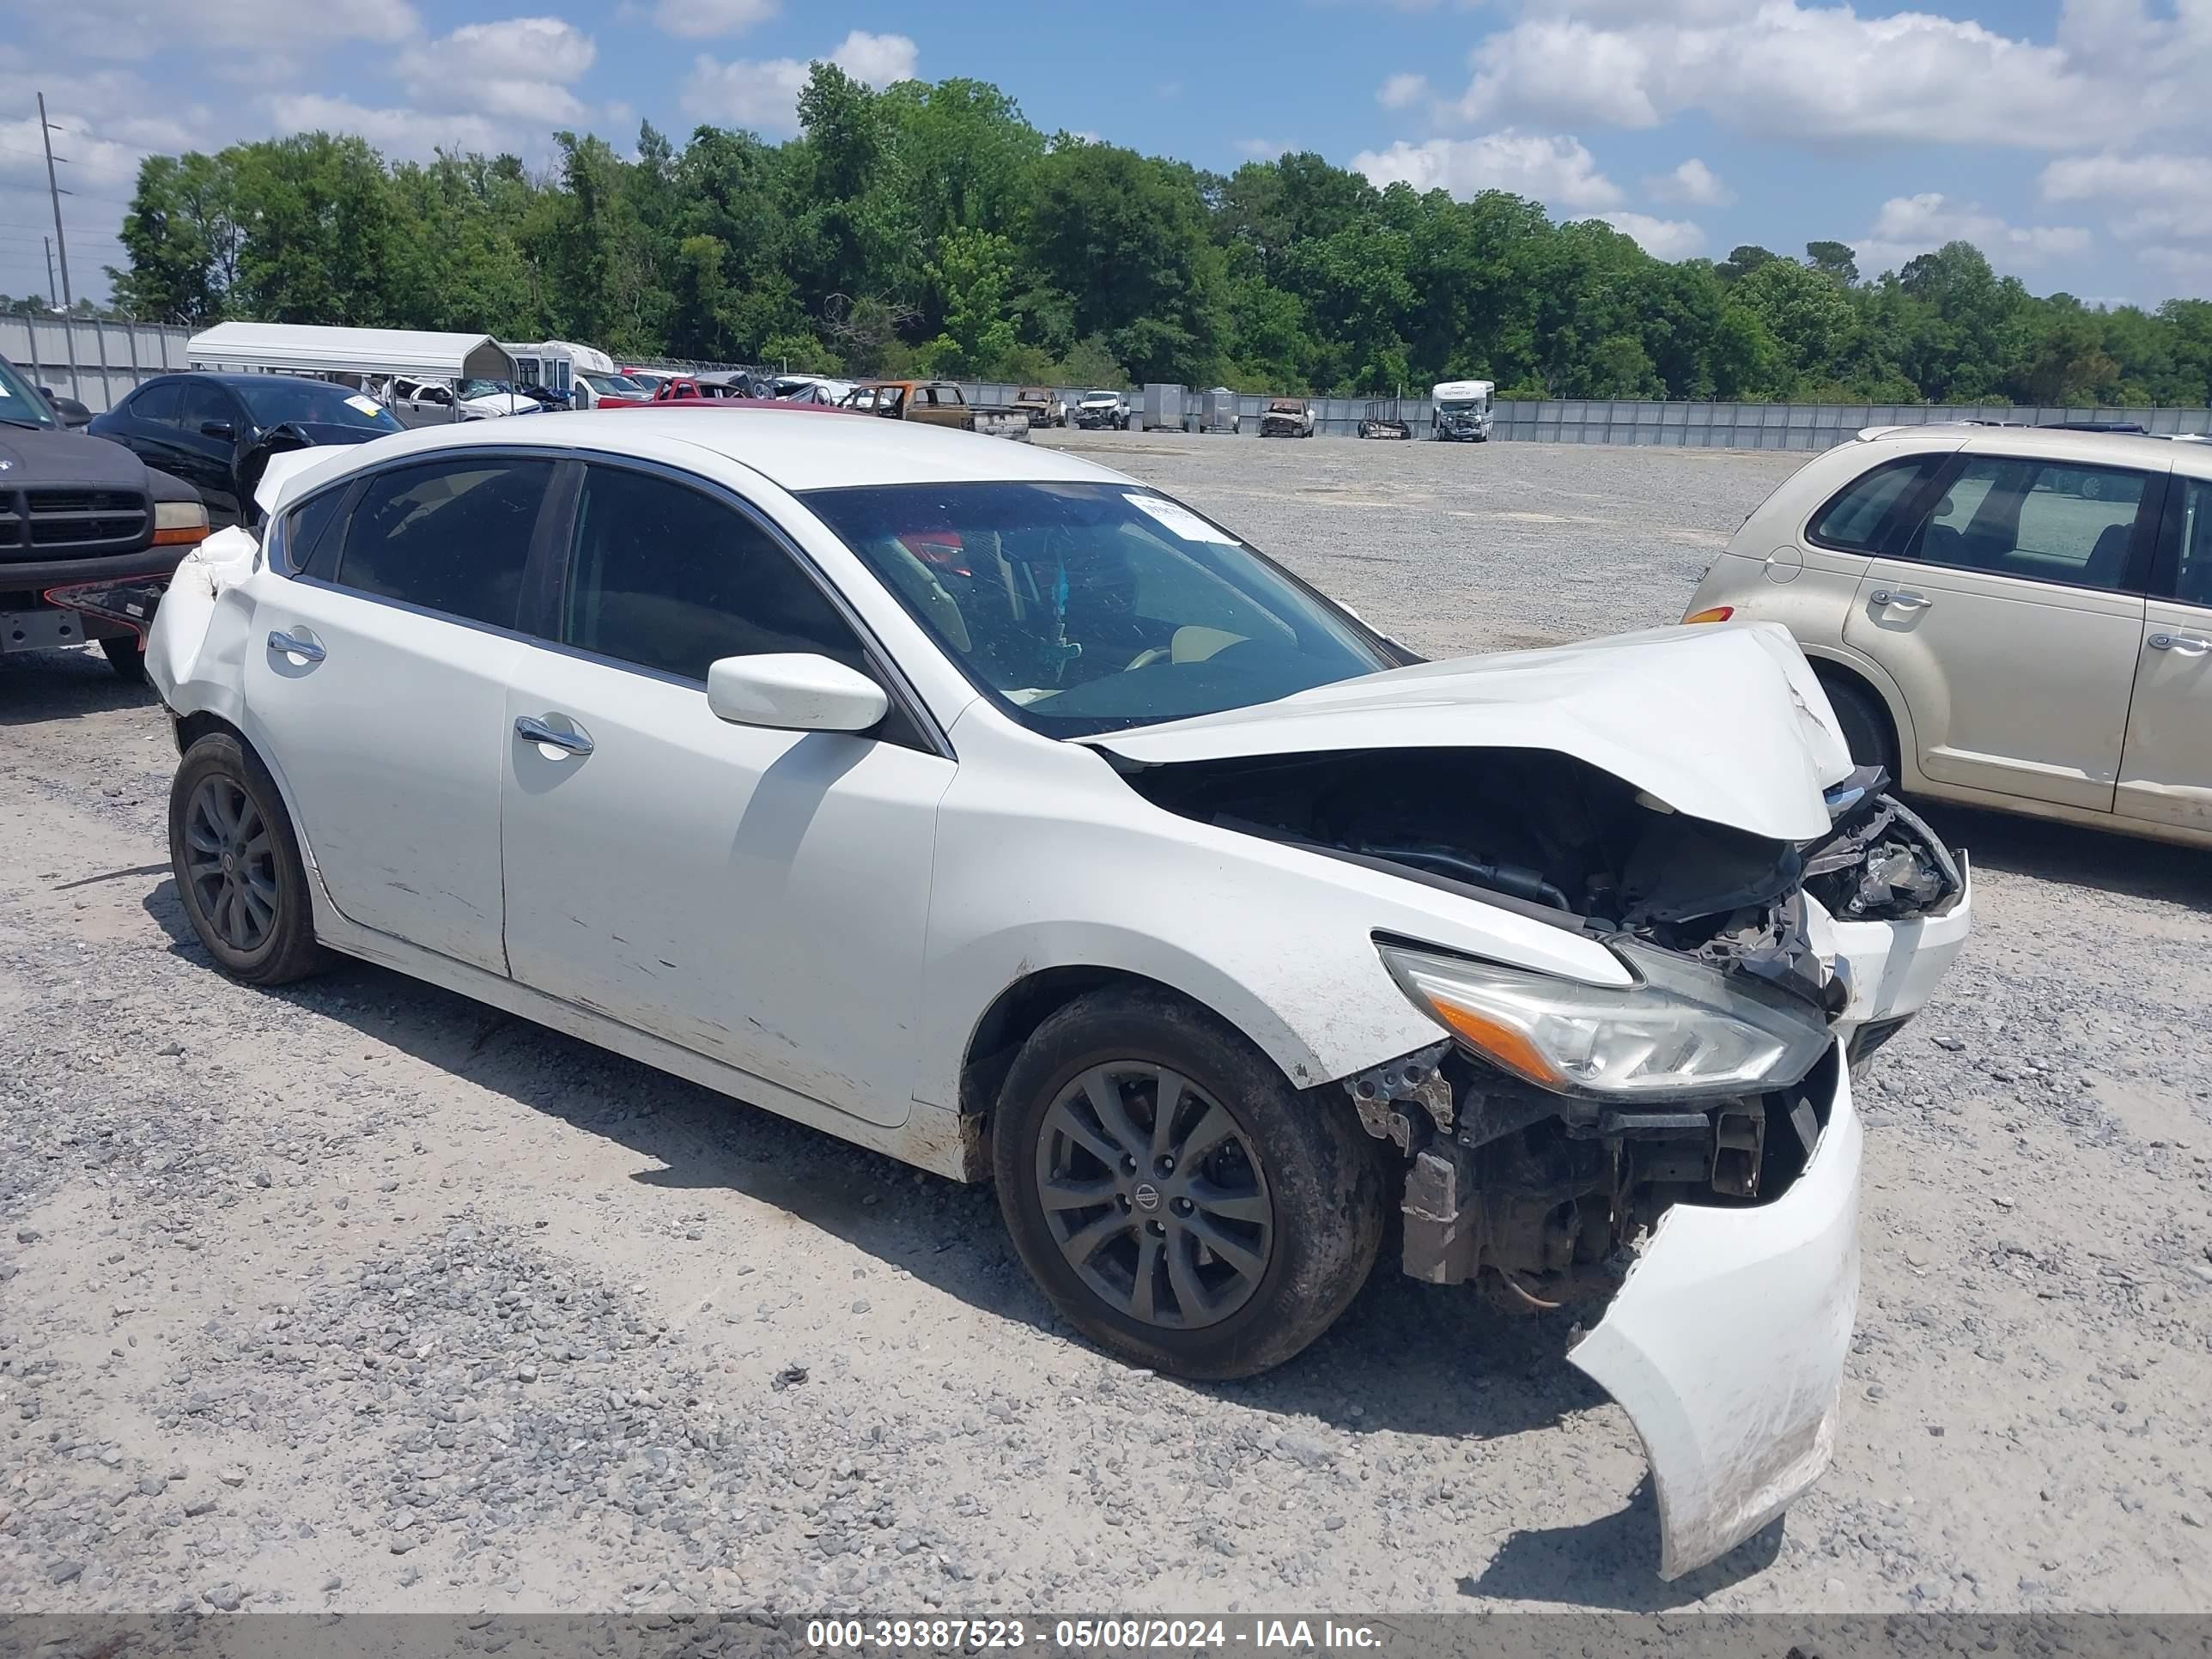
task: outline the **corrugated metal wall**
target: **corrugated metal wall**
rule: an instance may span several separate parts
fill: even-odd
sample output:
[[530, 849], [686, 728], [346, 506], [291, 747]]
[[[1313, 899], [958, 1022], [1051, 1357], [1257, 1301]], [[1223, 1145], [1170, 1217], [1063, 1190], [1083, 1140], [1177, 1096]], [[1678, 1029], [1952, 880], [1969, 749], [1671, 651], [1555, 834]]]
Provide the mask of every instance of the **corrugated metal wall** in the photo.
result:
[[[1510, 441], [1815, 451], [1847, 441], [1865, 427], [1968, 419], [2040, 424], [2060, 420], [2134, 422], [2156, 433], [2212, 433], [2212, 410], [1648, 402], [1634, 400], [1497, 401], [1492, 439]], [[0, 353], [35, 381], [81, 401], [95, 413], [109, 409], [147, 375], [186, 367], [185, 345], [192, 331], [184, 326], [0, 315]], [[1371, 406], [1408, 421], [1417, 439], [1431, 435], [1433, 415], [1427, 398], [1312, 398], [1319, 434], [1352, 437]], [[1245, 393], [1236, 397], [1238, 434], [1255, 435], [1268, 395]], [[1011, 383], [963, 383], [963, 394], [976, 403], [1011, 404], [1019, 387]], [[670, 362], [655, 366], [695, 372], [727, 371], [737, 365]], [[1192, 423], [1199, 419], [1205, 394], [1185, 391], [1182, 402]], [[1058, 388], [1071, 404], [1089, 388]], [[1144, 391], [1128, 393], [1132, 409], [1144, 409]]]
[[145, 377], [186, 366], [185, 343], [192, 331], [184, 326], [31, 317], [18, 313], [0, 315], [0, 354], [35, 383], [80, 401], [96, 414], [112, 408]]

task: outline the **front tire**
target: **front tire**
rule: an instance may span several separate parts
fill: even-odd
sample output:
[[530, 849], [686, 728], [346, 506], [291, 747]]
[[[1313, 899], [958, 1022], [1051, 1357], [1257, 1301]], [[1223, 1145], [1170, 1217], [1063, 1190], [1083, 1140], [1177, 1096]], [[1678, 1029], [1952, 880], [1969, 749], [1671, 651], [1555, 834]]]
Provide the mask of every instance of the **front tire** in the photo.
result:
[[303, 860], [281, 798], [265, 767], [232, 733], [214, 732], [193, 742], [181, 760], [170, 793], [169, 835], [173, 869], [183, 907], [197, 936], [223, 971], [246, 982], [267, 988], [305, 978], [325, 966], [328, 959], [313, 936], [312, 907]]
[[[1008, 1076], [993, 1129], [994, 1170], [1001, 1209], [1020, 1259], [1059, 1311], [1097, 1345], [1129, 1363], [1194, 1379], [1220, 1380], [1252, 1376], [1291, 1358], [1329, 1328], [1368, 1278], [1379, 1249], [1386, 1205], [1381, 1160], [1345, 1103], [1300, 1094], [1249, 1041], [1214, 1016], [1160, 990], [1111, 989], [1082, 998], [1046, 1019], [1020, 1052]], [[1172, 1095], [1164, 1122], [1158, 1103]]]
[[98, 641], [104, 656], [117, 677], [127, 684], [144, 684], [147, 678], [144, 654], [137, 635], [134, 635], [102, 636]]

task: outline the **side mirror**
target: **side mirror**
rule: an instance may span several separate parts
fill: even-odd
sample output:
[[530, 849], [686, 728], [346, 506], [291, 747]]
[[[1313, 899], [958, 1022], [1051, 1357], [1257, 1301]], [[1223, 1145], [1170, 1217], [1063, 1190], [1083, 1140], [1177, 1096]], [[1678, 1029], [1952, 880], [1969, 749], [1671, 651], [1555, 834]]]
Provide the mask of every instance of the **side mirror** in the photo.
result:
[[232, 422], [219, 421], [210, 421], [200, 423], [199, 430], [202, 434], [210, 438], [228, 441], [234, 441], [237, 435], [235, 428]]
[[732, 723], [784, 730], [859, 732], [878, 725], [889, 711], [889, 698], [882, 688], [866, 677], [826, 657], [811, 653], [781, 653], [723, 658], [710, 664], [707, 682], [708, 708], [718, 718]]

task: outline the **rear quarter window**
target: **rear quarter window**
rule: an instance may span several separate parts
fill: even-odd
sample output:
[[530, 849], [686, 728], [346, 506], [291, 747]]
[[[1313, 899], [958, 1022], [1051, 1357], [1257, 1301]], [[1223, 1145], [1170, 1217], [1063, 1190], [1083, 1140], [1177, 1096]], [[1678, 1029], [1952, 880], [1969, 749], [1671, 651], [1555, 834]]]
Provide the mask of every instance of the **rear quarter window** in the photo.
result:
[[1831, 497], [1809, 520], [1806, 537], [1815, 544], [1829, 549], [1871, 555], [1881, 551], [1887, 532], [1900, 507], [1946, 458], [1940, 453], [1887, 461], [1863, 473]]

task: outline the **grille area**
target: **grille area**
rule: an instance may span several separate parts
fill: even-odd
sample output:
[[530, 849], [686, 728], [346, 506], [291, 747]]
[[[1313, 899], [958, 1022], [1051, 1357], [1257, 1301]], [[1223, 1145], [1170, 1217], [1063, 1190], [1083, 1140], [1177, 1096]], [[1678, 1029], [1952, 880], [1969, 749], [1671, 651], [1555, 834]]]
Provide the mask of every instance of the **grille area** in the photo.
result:
[[34, 489], [0, 493], [0, 562], [48, 557], [58, 550], [95, 556], [134, 552], [146, 544], [151, 531], [151, 511], [148, 497], [131, 491], [99, 489]]

